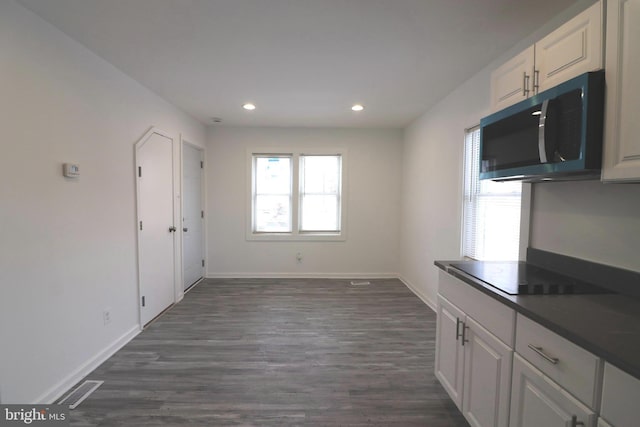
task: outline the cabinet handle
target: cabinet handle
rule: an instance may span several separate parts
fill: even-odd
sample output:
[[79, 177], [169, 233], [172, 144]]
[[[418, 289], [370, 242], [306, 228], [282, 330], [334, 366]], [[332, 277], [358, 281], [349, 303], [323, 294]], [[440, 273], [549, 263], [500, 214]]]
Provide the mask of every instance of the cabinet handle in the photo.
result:
[[528, 97], [528, 95], [530, 91], [528, 85], [529, 87], [529, 80], [530, 76], [527, 75], [526, 70], [523, 74], [523, 97]]
[[538, 94], [539, 92], [539, 70], [534, 70], [533, 86], [534, 94]]
[[459, 329], [460, 324], [462, 323], [458, 317], [456, 319], [456, 342], [460, 337], [461, 335]]
[[585, 423], [577, 420], [577, 416], [575, 415], [573, 415], [571, 420], [569, 423], [569, 427], [585, 426]]
[[469, 341], [466, 337], [466, 332], [468, 328], [470, 327], [466, 326], [465, 322], [461, 322], [463, 326], [462, 331], [462, 337], [461, 335], [462, 341], [462, 345], [464, 346], [466, 342], [467, 344]]
[[547, 355], [544, 351], [542, 347], [534, 346], [533, 344], [529, 344], [528, 347], [529, 348], [535, 352], [543, 358], [549, 362], [553, 364], [557, 364], [559, 360], [560, 359]]

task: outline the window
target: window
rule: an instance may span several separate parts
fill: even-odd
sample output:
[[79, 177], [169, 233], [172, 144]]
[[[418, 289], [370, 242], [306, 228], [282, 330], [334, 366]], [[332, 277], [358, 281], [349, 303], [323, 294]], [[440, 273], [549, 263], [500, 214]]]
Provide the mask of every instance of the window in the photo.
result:
[[285, 240], [307, 239], [316, 240], [340, 240], [344, 237], [343, 220], [343, 173], [344, 153], [326, 153], [305, 154], [301, 153], [259, 153], [251, 152], [251, 216], [248, 233], [248, 239]]
[[479, 181], [480, 145], [480, 128], [476, 127], [467, 131], [465, 137], [463, 222], [462, 243], [462, 250], [463, 256], [478, 260], [518, 260], [519, 255], [521, 207], [522, 201], [522, 183], [514, 181], [510, 182], [496, 182], [488, 180]]

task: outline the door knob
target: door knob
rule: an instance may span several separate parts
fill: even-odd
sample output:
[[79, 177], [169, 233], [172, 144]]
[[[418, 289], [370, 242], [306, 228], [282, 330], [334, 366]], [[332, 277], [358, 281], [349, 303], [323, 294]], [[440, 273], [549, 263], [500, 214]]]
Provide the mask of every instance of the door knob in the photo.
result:
[[176, 231], [176, 227], [175, 226], [171, 226], [170, 228], [169, 226], [169, 232], [174, 232]]
[[184, 229], [183, 227], [183, 232], [187, 232], [188, 230], [189, 229], [185, 227]]

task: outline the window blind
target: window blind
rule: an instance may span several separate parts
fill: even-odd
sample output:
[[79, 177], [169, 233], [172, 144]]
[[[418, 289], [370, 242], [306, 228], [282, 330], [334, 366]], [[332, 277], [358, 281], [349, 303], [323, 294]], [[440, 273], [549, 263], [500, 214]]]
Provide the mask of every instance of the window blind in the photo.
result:
[[462, 246], [463, 256], [478, 260], [518, 260], [519, 247], [522, 184], [518, 182], [496, 182], [488, 180], [479, 181], [480, 149], [480, 130], [478, 126], [467, 131], [465, 136], [463, 221]]

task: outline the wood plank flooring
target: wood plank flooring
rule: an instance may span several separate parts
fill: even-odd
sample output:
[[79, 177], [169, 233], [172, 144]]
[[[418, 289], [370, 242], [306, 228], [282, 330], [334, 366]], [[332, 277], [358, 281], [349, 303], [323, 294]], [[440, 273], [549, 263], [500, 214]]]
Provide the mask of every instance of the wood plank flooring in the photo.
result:
[[347, 280], [319, 279], [218, 279], [204, 281], [185, 296], [184, 300], [160, 318], [86, 378], [104, 380], [104, 384], [71, 413], [71, 426], [412, 426], [445, 427], [468, 426], [433, 374], [436, 315], [398, 280], [371, 280], [371, 286], [353, 287]]

